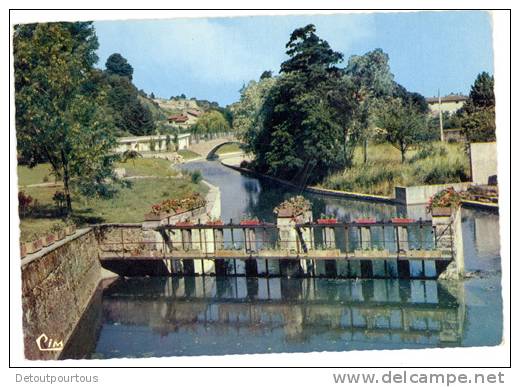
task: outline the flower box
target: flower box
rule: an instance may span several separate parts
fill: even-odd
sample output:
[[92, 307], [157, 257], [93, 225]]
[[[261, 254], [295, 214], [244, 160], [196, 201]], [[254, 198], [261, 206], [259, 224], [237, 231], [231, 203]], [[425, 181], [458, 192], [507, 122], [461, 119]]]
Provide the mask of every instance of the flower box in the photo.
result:
[[432, 207], [431, 209], [431, 213], [433, 217], [447, 217], [451, 216], [452, 210], [452, 208], [450, 207]]
[[27, 254], [32, 254], [42, 249], [43, 245], [42, 237], [37, 239], [31, 242], [25, 243], [26, 247], [26, 250]]
[[415, 219], [407, 218], [391, 218], [391, 222], [395, 224], [408, 224], [416, 222], [416, 220]]
[[375, 218], [359, 218], [355, 220], [355, 223], [362, 224], [375, 224], [377, 222]]
[[208, 221], [207, 220], [206, 225], [211, 226], [223, 226], [224, 224], [225, 223], [221, 220], [215, 220], [213, 221]]
[[338, 222], [338, 220], [333, 218], [331, 219], [318, 219], [317, 222], [319, 224], [337, 224]]
[[22, 258], [26, 256], [27, 254], [27, 245], [29, 244], [25, 243], [21, 243], [20, 246], [20, 255]]
[[248, 220], [243, 220], [238, 223], [242, 226], [253, 226], [260, 225], [260, 221], [255, 219], [252, 219]]
[[158, 214], [151, 212], [144, 215], [145, 221], [159, 221], [167, 217], [168, 215], [169, 214], [164, 212], [159, 214]]
[[42, 238], [43, 240], [43, 244], [45, 247], [49, 246], [55, 242], [55, 235], [53, 234], [49, 234]]
[[76, 231], [76, 225], [74, 224], [70, 224], [72, 225], [68, 225], [65, 229], [65, 232], [67, 236], [74, 234]]
[[55, 237], [55, 240], [58, 241], [64, 239], [66, 237], [66, 233], [64, 229], [60, 229], [54, 233]]
[[183, 227], [187, 227], [194, 226], [194, 223], [189, 221], [180, 221], [175, 224], [177, 226]]

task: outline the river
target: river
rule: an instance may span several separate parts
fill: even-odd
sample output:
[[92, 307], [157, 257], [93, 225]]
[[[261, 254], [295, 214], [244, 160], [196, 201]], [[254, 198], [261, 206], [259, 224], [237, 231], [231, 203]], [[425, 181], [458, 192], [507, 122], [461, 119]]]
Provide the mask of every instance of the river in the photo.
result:
[[[457, 282], [412, 279], [408, 280], [384, 279], [363, 280], [308, 278], [189, 277], [183, 278], [167, 277], [117, 279], [98, 291], [62, 357], [67, 358], [99, 358], [177, 356], [386, 349], [498, 345], [502, 339], [501, 265], [497, 214], [475, 209], [463, 209], [462, 220], [466, 270], [473, 273], [473, 277]], [[183, 167], [189, 170], [201, 170], [205, 179], [221, 189], [223, 219], [237, 221], [246, 216], [255, 216], [265, 221], [274, 221], [273, 207], [297, 192], [272, 182], [245, 176], [214, 161], [190, 162]], [[396, 215], [428, 218], [423, 206], [408, 207], [336, 198], [303, 193], [312, 202], [314, 218], [324, 214], [332, 214], [341, 219], [375, 216], [379, 219], [388, 219]]]

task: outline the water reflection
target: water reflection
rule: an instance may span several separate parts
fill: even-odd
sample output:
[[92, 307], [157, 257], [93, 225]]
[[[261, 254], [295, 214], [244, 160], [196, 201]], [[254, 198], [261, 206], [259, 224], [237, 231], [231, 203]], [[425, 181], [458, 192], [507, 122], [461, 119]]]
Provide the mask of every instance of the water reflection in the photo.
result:
[[353, 281], [316, 279], [200, 277], [175, 278], [167, 277], [120, 279], [104, 289], [102, 300], [96, 307], [102, 311], [101, 327], [91, 327], [87, 332], [100, 331], [95, 350], [82, 355], [78, 353], [67, 357], [85, 357], [163, 356], [238, 353], [289, 352], [299, 351], [367, 349], [377, 343], [377, 348], [452, 346], [461, 344], [466, 317], [463, 286], [453, 285], [449, 287], [430, 280], [365, 280]]

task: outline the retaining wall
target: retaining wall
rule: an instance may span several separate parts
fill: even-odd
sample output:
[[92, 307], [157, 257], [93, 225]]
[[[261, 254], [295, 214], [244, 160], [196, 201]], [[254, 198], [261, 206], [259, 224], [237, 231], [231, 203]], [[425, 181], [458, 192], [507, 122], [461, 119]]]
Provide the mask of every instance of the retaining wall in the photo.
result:
[[96, 239], [91, 228], [79, 230], [73, 235], [21, 260], [22, 282], [22, 296], [24, 345], [26, 358], [33, 360], [46, 360], [59, 358], [61, 351], [41, 351], [36, 340], [40, 337], [40, 343], [43, 348], [47, 348], [52, 345], [50, 340], [58, 344], [66, 345], [77, 323], [80, 319], [98, 285], [101, 275], [101, 267], [99, 263]]

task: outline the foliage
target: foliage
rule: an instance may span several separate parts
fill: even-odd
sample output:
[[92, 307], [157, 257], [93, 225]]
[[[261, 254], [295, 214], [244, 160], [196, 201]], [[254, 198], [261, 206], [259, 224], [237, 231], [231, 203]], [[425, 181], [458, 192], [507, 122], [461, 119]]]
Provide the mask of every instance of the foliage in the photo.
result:
[[203, 177], [201, 172], [200, 170], [196, 170], [192, 172], [191, 173], [191, 179], [192, 183], [197, 184], [201, 181]]
[[260, 111], [270, 90], [274, 85], [277, 79], [270, 77], [263, 78], [259, 81], [251, 81], [240, 90], [240, 100], [232, 105], [231, 105], [230, 109], [233, 115], [233, 130], [237, 132], [245, 139], [246, 143], [248, 138], [253, 138], [258, 130], [260, 123], [258, 119]]
[[108, 58], [105, 64], [107, 74], [112, 75], [116, 75], [126, 77], [130, 80], [132, 80], [133, 70], [132, 66], [128, 63], [127, 59], [118, 53], [112, 53]]
[[114, 74], [109, 74], [107, 69], [106, 81], [109, 86], [108, 96], [107, 101], [111, 111], [115, 125], [121, 134], [127, 133], [138, 136], [152, 134], [155, 126], [154, 118], [150, 109], [140, 101], [137, 88], [132, 84], [131, 80], [127, 77]]
[[247, 142], [255, 154], [254, 166], [259, 171], [301, 183], [320, 180], [329, 170], [339, 169], [344, 164], [342, 156], [334, 149], [340, 147], [343, 130], [337, 118], [337, 112], [328, 101], [329, 93], [336, 89], [341, 80], [341, 74], [336, 65], [342, 58], [341, 54], [332, 50], [327, 42], [317, 37], [313, 24], [294, 30], [286, 46], [289, 59], [281, 64], [281, 75], [270, 89], [259, 113], [260, 126], [247, 133]]
[[212, 110], [201, 115], [197, 121], [191, 128], [191, 132], [196, 135], [206, 135], [227, 132], [231, 129], [229, 123], [223, 115], [223, 114], [215, 110]]
[[41, 161], [48, 161], [52, 166], [54, 174], [63, 180], [68, 212], [72, 210], [70, 197], [72, 188], [85, 195], [90, 196], [96, 195], [107, 196], [114, 192], [111, 183], [115, 180], [112, 165], [117, 157], [109, 153], [115, 144], [112, 122], [106, 108], [106, 98], [107, 94], [100, 72], [94, 69], [93, 64], [98, 60], [95, 51], [98, 46], [92, 23], [41, 23], [15, 26], [13, 41], [14, 54], [16, 118], [18, 151], [22, 158], [31, 166]]
[[289, 210], [294, 215], [299, 215], [311, 210], [311, 203], [301, 195], [297, 195], [286, 200], [274, 208], [274, 213], [277, 214], [284, 210]]
[[22, 217], [26, 215], [30, 209], [31, 202], [32, 204], [33, 202], [33, 197], [27, 194], [23, 191], [19, 191], [18, 194], [18, 206], [20, 217]]
[[180, 199], [174, 198], [165, 200], [158, 204], [152, 205], [152, 213], [158, 215], [165, 213], [176, 212], [178, 213], [187, 211], [204, 206], [206, 203], [205, 199], [197, 192], [191, 194]]
[[433, 207], [452, 207], [452, 208], [456, 207], [460, 204], [462, 197], [452, 186], [448, 188], [443, 190], [437, 193], [430, 198], [427, 207], [427, 211], [430, 213]]
[[409, 103], [404, 103], [399, 99], [394, 99], [386, 104], [380, 111], [377, 120], [378, 125], [382, 130], [381, 137], [394, 146], [401, 152], [401, 161], [405, 162], [405, 155], [410, 146], [423, 140], [427, 127], [424, 114], [419, 113], [415, 107]]
[[402, 164], [400, 152], [394, 147], [388, 144], [376, 144], [369, 146], [369, 159], [367, 163], [363, 163], [363, 148], [357, 147], [355, 154], [354, 163], [351, 168], [329, 175], [320, 185], [325, 188], [391, 196], [394, 192], [394, 186], [407, 186], [429, 184], [439, 184], [469, 181], [469, 160], [461, 144], [433, 143], [415, 145], [409, 152], [409, 156], [406, 162]]
[[469, 142], [487, 142], [496, 140], [495, 107], [494, 84], [494, 78], [485, 72], [481, 72], [477, 77], [471, 88], [470, 94], [462, 109], [461, 120], [465, 136]]

